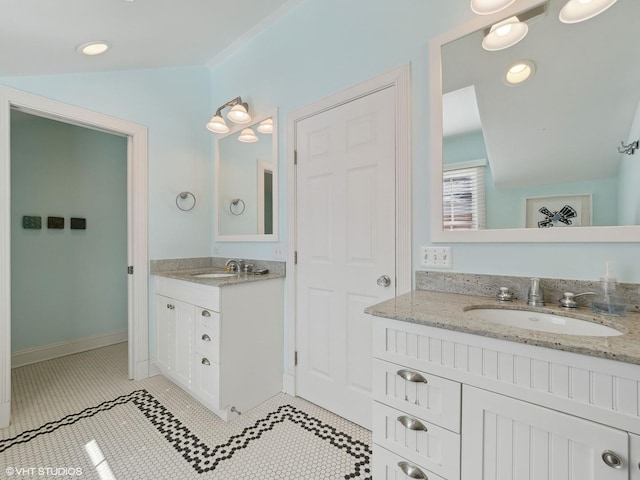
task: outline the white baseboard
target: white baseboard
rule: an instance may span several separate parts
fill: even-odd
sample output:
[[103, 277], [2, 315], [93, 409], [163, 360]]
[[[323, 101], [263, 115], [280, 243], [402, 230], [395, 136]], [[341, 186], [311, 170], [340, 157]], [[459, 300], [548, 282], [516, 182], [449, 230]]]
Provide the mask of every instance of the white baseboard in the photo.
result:
[[155, 360], [153, 360], [149, 362], [148, 376], [150, 377], [155, 376], [161, 374], [161, 370], [160, 369], [156, 363]]
[[295, 375], [285, 374], [283, 376], [283, 392], [289, 395], [293, 396], [297, 395], [295, 393]]
[[8, 427], [10, 424], [10, 402], [5, 402], [7, 403], [0, 403], [0, 429]]
[[11, 364], [12, 368], [19, 367], [43, 361], [106, 346], [128, 341], [128, 331], [122, 331], [109, 334], [97, 335], [43, 346], [19, 351], [12, 353], [11, 360]]

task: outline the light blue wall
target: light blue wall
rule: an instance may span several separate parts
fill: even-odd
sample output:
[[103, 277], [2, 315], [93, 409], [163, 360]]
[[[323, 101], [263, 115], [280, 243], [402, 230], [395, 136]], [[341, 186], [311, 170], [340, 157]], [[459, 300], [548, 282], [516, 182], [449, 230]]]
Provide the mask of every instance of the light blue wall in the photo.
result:
[[[127, 231], [126, 226], [127, 142], [125, 138], [12, 111], [11, 135], [12, 183], [11, 241], [12, 247], [12, 351], [17, 351], [90, 336], [127, 331]], [[42, 216], [43, 229], [22, 229], [22, 215]], [[59, 230], [47, 229], [47, 216], [65, 217], [65, 229]], [[69, 230], [70, 217], [86, 218], [87, 230]]]
[[[149, 258], [154, 259], [210, 256], [213, 233], [212, 207], [213, 199], [213, 137], [204, 126], [212, 114], [210, 95], [210, 73], [205, 67], [184, 67], [180, 68], [147, 69], [86, 74], [53, 75], [22, 77], [0, 77], [0, 84], [148, 126], [148, 212]], [[197, 198], [197, 205], [192, 211], [182, 212], [176, 206], [176, 196], [183, 191], [191, 191]], [[150, 321], [150, 356], [155, 356], [155, 323]], [[150, 318], [154, 318], [154, 301], [150, 296], [149, 307]]]
[[[213, 136], [203, 127], [211, 116], [210, 95], [210, 75], [205, 67], [185, 67], [97, 73], [22, 77], [0, 77], [1, 84], [148, 126], [149, 252], [150, 259], [209, 256], [212, 242]], [[197, 206], [190, 212], [179, 211], [175, 204], [176, 196], [183, 191], [192, 191], [197, 198]]]
[[[212, 69], [212, 98], [215, 105], [241, 94], [257, 113], [278, 106], [280, 115], [280, 178], [286, 178], [285, 148], [287, 114], [292, 110], [403, 64], [411, 62], [412, 76], [413, 232], [414, 264], [418, 269], [418, 247], [430, 243], [429, 216], [430, 207], [428, 186], [429, 176], [429, 93], [428, 43], [432, 38], [473, 17], [466, 0], [427, 2], [420, 0], [352, 0], [348, 2], [337, 0], [307, 0], [232, 56]], [[457, 244], [453, 246], [453, 270], [463, 272], [587, 279], [598, 279], [606, 259], [614, 260], [618, 266], [620, 281], [640, 282], [640, 243], [612, 244], [532, 244]], [[217, 244], [221, 254], [232, 256], [273, 258], [273, 245], [238, 244]], [[286, 231], [286, 185], [280, 183], [281, 239]]]
[[[220, 159], [219, 163], [218, 172], [220, 179], [217, 184], [219, 189], [218, 200], [221, 204], [218, 221], [221, 235], [256, 235], [258, 231], [258, 160], [272, 162], [272, 135], [255, 132], [259, 140], [253, 143], [244, 143], [237, 140], [239, 133], [235, 133], [221, 139], [218, 145]], [[240, 198], [244, 202], [245, 208], [241, 215], [233, 215], [229, 207], [231, 200]]]
[[[591, 181], [569, 182], [530, 187], [508, 188], [497, 188], [494, 184], [490, 166], [491, 162], [488, 158], [485, 178], [486, 228], [490, 229], [503, 228], [522, 228], [526, 227], [525, 206], [527, 198], [543, 196], [564, 195], [576, 195], [591, 194], [593, 203], [592, 224], [598, 226], [618, 225], [618, 201], [619, 181], [631, 182], [618, 177], [602, 179], [597, 181]], [[447, 137], [443, 143], [443, 156], [445, 164], [449, 164], [487, 158], [486, 148], [483, 137], [482, 131]], [[635, 177], [630, 173], [631, 178], [640, 178], [640, 172]], [[633, 194], [637, 199], [638, 195], [634, 190]], [[640, 220], [632, 224], [640, 224]]]
[[[620, 215], [618, 220], [621, 225], [636, 225], [640, 224], [640, 185], [638, 181], [640, 177], [640, 151], [636, 151], [634, 155], [621, 155], [621, 164], [619, 170], [619, 193]], [[640, 102], [639, 102], [634, 120], [631, 127], [628, 140], [625, 144], [629, 144], [640, 139]]]

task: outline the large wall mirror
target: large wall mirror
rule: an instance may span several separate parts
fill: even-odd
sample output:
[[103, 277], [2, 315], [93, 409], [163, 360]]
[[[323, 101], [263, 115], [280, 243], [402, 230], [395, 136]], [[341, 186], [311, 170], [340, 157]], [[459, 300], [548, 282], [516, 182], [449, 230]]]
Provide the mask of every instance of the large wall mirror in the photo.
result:
[[[277, 139], [277, 110], [254, 118], [252, 124], [239, 126], [217, 139], [215, 162], [216, 191], [215, 224], [215, 240], [220, 242], [227, 241], [278, 241], [278, 162]], [[240, 138], [248, 127], [253, 133], [253, 137]], [[272, 129], [263, 127], [272, 124]]]
[[[431, 190], [432, 240], [436, 242], [637, 242], [640, 238], [640, 150], [633, 155], [618, 153], [622, 143], [627, 146], [640, 138], [640, 63], [637, 59], [637, 20], [640, 16], [640, 0], [620, 0], [598, 16], [579, 23], [567, 24], [559, 21], [559, 12], [568, 0], [519, 0], [509, 8], [493, 16], [478, 17], [431, 42]], [[498, 51], [488, 51], [481, 44], [493, 25], [514, 15], [527, 24], [528, 34], [516, 44]], [[504, 79], [509, 66], [524, 60], [533, 73], [523, 84], [511, 85]], [[470, 209], [470, 214], [460, 207], [460, 202]], [[465, 190], [472, 183], [478, 191]]]

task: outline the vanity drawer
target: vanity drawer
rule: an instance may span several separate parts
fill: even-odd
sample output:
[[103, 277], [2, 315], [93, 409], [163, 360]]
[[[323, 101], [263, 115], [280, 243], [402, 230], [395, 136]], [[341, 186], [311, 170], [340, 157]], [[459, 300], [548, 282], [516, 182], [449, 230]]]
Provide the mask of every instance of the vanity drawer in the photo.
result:
[[[425, 468], [412, 462], [377, 445], [374, 444], [372, 460], [373, 465], [372, 472], [372, 478], [376, 480], [405, 480], [413, 478], [417, 479], [440, 480], [448, 480], [429, 471]], [[410, 471], [412, 472], [412, 477], [406, 474]]]
[[194, 376], [194, 380], [192, 384], [192, 390], [196, 397], [200, 399], [203, 403], [211, 408], [220, 409], [220, 365], [213, 362], [210, 358], [197, 354], [195, 355]]
[[373, 441], [378, 444], [398, 454], [412, 462], [423, 466], [432, 472], [449, 479], [458, 479], [460, 475], [460, 436], [452, 432], [382, 404], [374, 401], [373, 408]]
[[382, 360], [373, 359], [373, 396], [375, 400], [401, 410], [413, 416], [457, 433], [460, 433], [461, 409], [461, 384], [447, 379], [429, 374], [415, 369], [411, 369]]
[[196, 307], [195, 352], [202, 355], [212, 362], [220, 363], [220, 314], [200, 307]]

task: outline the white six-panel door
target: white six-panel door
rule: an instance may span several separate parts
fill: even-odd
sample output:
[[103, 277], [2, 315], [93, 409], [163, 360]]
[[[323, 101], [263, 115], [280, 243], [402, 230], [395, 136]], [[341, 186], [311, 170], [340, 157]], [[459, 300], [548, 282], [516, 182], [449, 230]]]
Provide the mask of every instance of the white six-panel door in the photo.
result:
[[298, 366], [296, 372], [296, 388], [297, 394], [369, 429], [371, 424], [371, 320], [364, 312], [365, 307], [395, 296], [395, 220], [396, 98], [394, 88], [386, 88], [298, 122], [296, 132], [297, 166], [296, 195], [297, 256], [296, 277], [296, 309]]

